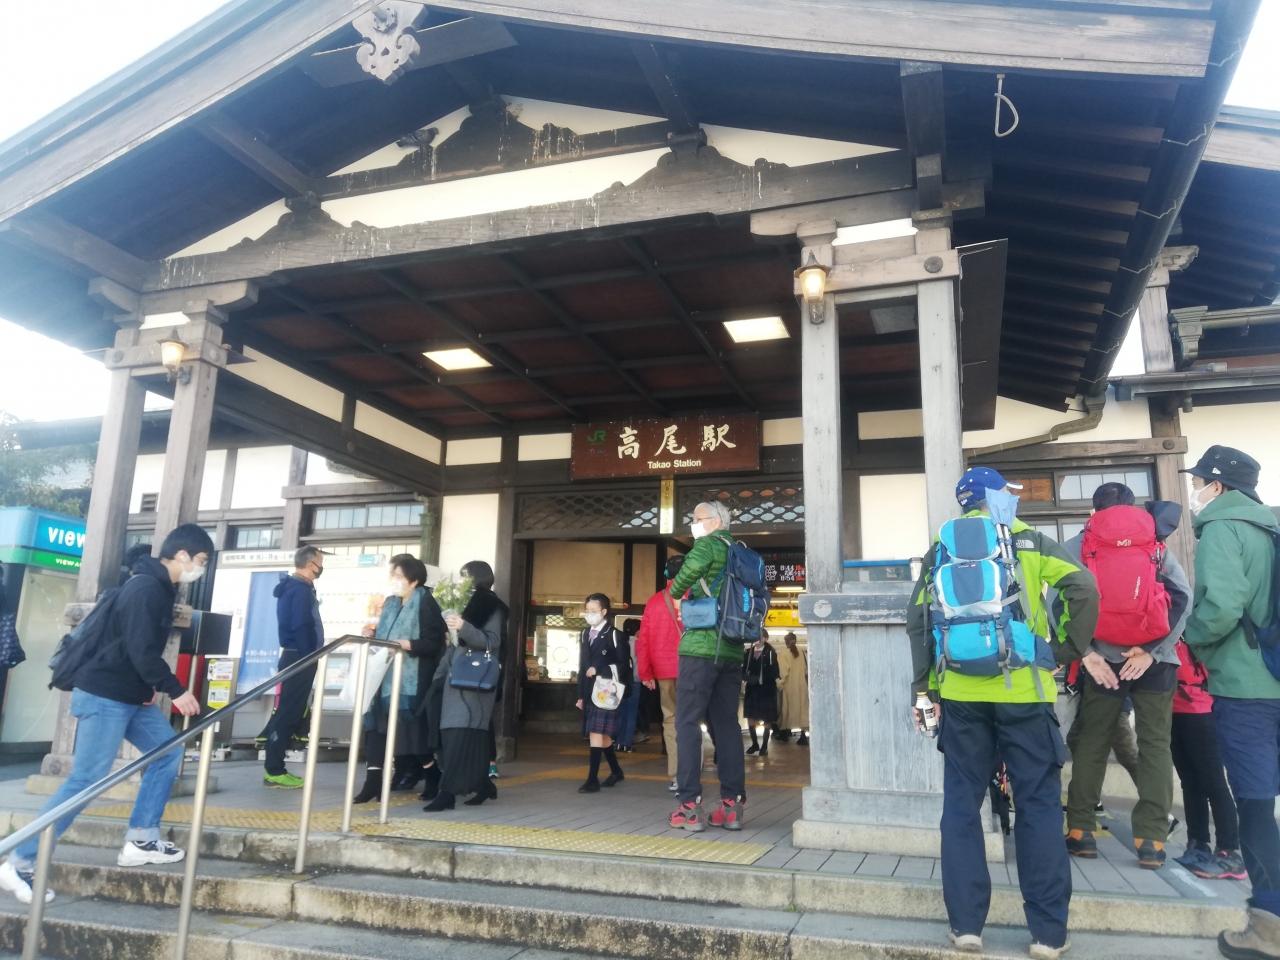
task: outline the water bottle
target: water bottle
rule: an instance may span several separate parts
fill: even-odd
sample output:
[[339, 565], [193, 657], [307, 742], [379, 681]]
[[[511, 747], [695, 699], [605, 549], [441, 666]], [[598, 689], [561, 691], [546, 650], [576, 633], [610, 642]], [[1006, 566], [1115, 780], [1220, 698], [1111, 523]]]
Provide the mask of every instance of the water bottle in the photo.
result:
[[925, 693], [919, 693], [916, 698], [914, 707], [922, 719], [921, 734], [931, 738], [936, 738], [938, 734], [938, 722], [937, 711], [934, 704]]

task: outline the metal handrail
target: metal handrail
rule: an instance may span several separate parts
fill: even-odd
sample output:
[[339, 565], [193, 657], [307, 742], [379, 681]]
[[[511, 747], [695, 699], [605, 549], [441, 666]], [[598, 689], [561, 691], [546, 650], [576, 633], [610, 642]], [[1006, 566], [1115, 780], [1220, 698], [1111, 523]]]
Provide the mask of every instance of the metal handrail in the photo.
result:
[[204, 716], [171, 739], [106, 776], [0, 841], [0, 858], [37, 834], [40, 839], [34, 875], [32, 902], [23, 947], [23, 960], [36, 960], [54, 844], [54, 827], [63, 817], [77, 813], [94, 800], [166, 754], [200, 736], [201, 742], [174, 956], [176, 960], [185, 960], [187, 943], [215, 729], [220, 720], [272, 690], [277, 685], [318, 663], [316, 681], [320, 686], [312, 706], [295, 873], [303, 873], [313, 803], [314, 777], [324, 699], [324, 687], [329, 653], [345, 645], [357, 644], [352, 728], [347, 763], [342, 832], [350, 833], [354, 784], [358, 762], [369, 647], [375, 646], [393, 649], [391, 708], [389, 714], [379, 817], [380, 823], [387, 823], [404, 654], [399, 643], [348, 634], [308, 654], [228, 704]]

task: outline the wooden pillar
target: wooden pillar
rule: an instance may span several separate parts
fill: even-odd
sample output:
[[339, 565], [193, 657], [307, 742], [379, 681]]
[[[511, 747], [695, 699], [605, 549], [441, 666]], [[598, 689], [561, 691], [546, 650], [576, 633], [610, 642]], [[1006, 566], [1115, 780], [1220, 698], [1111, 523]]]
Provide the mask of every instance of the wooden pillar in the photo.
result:
[[[301, 545], [300, 541], [303, 509], [303, 500], [299, 497], [291, 497], [286, 499], [282, 525], [281, 548], [287, 550], [295, 550]], [[305, 486], [308, 455], [306, 450], [295, 447], [291, 451], [288, 484], [290, 488]]]
[[[924, 439], [927, 513], [930, 532], [938, 530], [945, 521], [957, 515], [958, 509], [954, 493], [955, 485], [965, 469], [962, 443], [959, 347], [955, 281], [948, 279], [916, 284]], [[936, 253], [950, 249], [950, 229], [944, 222], [917, 223], [916, 253]]]
[[[127, 369], [115, 369], [111, 371], [106, 408], [101, 426], [86, 525], [85, 545], [78, 577], [75, 599], [79, 602], [67, 612], [70, 620], [79, 621], [102, 591], [119, 583], [131, 494], [140, 438], [145, 391], [142, 383]], [[42, 759], [41, 774], [47, 777], [63, 777], [69, 773], [75, 744], [76, 719], [69, 712], [70, 693], [57, 692], [58, 712], [50, 753]], [[115, 348], [126, 349], [136, 344], [141, 317], [135, 313], [116, 318], [119, 329], [115, 339]]]
[[[812, 592], [838, 592], [843, 579], [842, 522], [841, 394], [840, 377], [839, 327], [833, 295], [824, 297], [822, 323], [810, 322], [807, 309], [801, 309], [803, 456], [806, 510], [806, 589]], [[818, 263], [831, 267], [834, 261], [832, 244], [838, 227], [833, 220], [800, 225], [797, 233], [803, 245], [800, 262], [807, 263], [811, 254]]]
[[[1176, 367], [1169, 323], [1167, 293], [1171, 273], [1183, 269], [1193, 261], [1198, 251], [1193, 247], [1165, 248], [1142, 297], [1138, 313], [1146, 373], [1172, 372]], [[1183, 507], [1182, 522], [1178, 529], [1168, 540], [1168, 545], [1190, 578], [1194, 577], [1194, 539], [1188, 507], [1188, 491], [1186, 479], [1180, 472], [1185, 466], [1184, 454], [1158, 454], [1155, 458], [1155, 495], [1161, 499], [1179, 503]], [[1179, 402], [1176, 397], [1156, 396], [1148, 399], [1152, 438], [1159, 439], [1182, 437]], [[1201, 451], [1189, 451], [1195, 457]]]
[[[166, 535], [179, 524], [196, 521], [214, 404], [218, 366], [196, 359], [183, 364], [183, 377], [175, 386], [161, 485], [157, 506], [155, 544], [157, 550]], [[212, 304], [205, 302], [198, 305], [190, 305], [185, 311], [190, 319], [188, 324], [177, 329], [187, 344], [187, 356], [200, 356], [206, 343], [221, 346], [221, 328], [226, 316]]]
[[498, 513], [495, 558], [495, 593], [509, 605], [508, 633], [503, 660], [503, 689], [501, 701], [497, 704], [494, 722], [499, 758], [507, 762], [516, 758], [522, 671], [521, 666], [524, 657], [527, 566], [527, 547], [515, 539], [516, 511], [515, 475], [518, 457], [518, 437], [512, 433], [502, 437]]

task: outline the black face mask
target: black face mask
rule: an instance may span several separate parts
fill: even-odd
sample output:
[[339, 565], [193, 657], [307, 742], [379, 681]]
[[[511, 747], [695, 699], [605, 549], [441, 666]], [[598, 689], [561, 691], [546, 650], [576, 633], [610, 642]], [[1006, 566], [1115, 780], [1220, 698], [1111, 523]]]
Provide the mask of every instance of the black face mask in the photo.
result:
[[322, 575], [324, 571], [324, 568], [318, 566], [314, 568], [314, 578], [319, 579]]

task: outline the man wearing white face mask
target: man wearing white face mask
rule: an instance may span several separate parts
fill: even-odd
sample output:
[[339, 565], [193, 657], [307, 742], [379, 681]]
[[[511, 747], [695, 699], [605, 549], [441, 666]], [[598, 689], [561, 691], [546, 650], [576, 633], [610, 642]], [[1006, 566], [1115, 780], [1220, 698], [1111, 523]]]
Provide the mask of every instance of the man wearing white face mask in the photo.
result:
[[1258, 498], [1259, 463], [1240, 450], [1214, 445], [1191, 468], [1193, 526], [1198, 542], [1195, 560], [1196, 579], [1192, 613], [1185, 630], [1184, 641], [1206, 669], [1218, 744], [1238, 811], [1241, 850], [1252, 888], [1245, 931], [1219, 935], [1219, 950], [1226, 957], [1280, 958], [1280, 836], [1274, 816], [1274, 800], [1280, 790], [1280, 683], [1265, 664], [1251, 625], [1266, 625], [1271, 621], [1275, 516]]
[[[78, 723], [72, 772], [40, 812], [55, 808], [107, 774], [125, 739], [144, 754], [170, 739], [173, 733], [166, 714], [153, 705], [157, 694], [168, 695], [182, 716], [195, 716], [200, 705], [171, 671], [163, 656], [171, 627], [177, 583], [192, 583], [202, 576], [214, 545], [206, 532], [196, 524], [183, 524], [170, 533], [162, 543], [158, 558], [143, 558], [133, 568], [133, 575], [118, 591], [99, 600], [112, 606], [97, 648], [76, 674], [70, 708]], [[175, 750], [152, 763], [143, 774], [124, 843], [116, 861], [122, 866], [178, 862], [185, 852], [161, 838], [159, 823], [180, 765], [181, 751]], [[39, 840], [34, 838], [16, 848], [0, 869], [0, 889], [13, 893], [20, 903], [31, 903], [33, 867]], [[73, 813], [55, 824], [55, 836], [60, 836], [76, 817]]]

